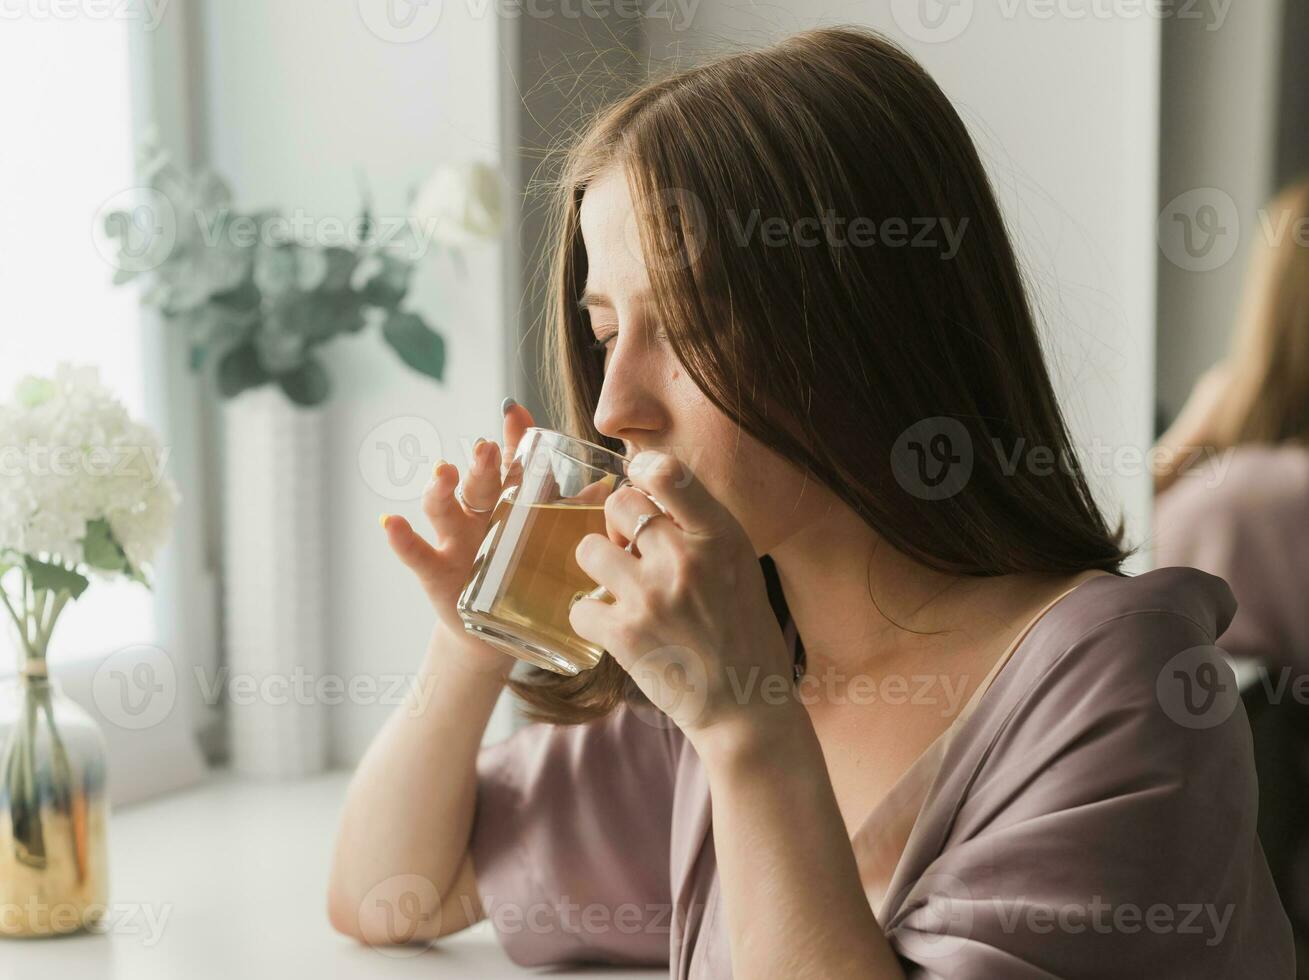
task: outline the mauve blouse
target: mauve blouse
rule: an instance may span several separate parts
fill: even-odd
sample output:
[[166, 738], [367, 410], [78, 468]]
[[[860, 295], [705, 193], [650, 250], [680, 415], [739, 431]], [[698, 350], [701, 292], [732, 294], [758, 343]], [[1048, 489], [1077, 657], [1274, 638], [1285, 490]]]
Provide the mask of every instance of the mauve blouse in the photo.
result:
[[[1062, 598], [1032, 625], [946, 745], [884, 894], [869, 899], [908, 977], [977, 978], [1292, 978], [1295, 963], [1290, 930], [1256, 836], [1256, 791], [1249, 728], [1240, 699], [1223, 684], [1231, 672], [1213, 645], [1232, 619], [1236, 601], [1221, 578], [1176, 566], [1134, 576], [1093, 577]], [[522, 966], [586, 962], [665, 965], [676, 980], [731, 978], [730, 947], [717, 872], [707, 777], [687, 739], [650, 707], [631, 704], [581, 727], [530, 724], [498, 743], [481, 748], [477, 761], [477, 797], [470, 846], [481, 901], [509, 958]]]

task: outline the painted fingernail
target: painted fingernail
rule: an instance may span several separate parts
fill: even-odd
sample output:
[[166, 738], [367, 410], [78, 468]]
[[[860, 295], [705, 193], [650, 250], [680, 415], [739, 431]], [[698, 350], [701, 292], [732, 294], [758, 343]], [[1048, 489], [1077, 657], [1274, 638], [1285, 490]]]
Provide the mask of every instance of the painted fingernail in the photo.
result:
[[438, 460], [434, 466], [432, 473], [434, 480], [439, 474], [440, 468], [444, 465], [446, 465], [446, 461], [443, 458]]
[[387, 522], [392, 515], [384, 513], [379, 515], [379, 524], [382, 529], [385, 530], [387, 526]]
[[506, 397], [501, 403], [502, 416], [506, 416], [509, 412], [511, 408], [518, 404], [512, 397]]

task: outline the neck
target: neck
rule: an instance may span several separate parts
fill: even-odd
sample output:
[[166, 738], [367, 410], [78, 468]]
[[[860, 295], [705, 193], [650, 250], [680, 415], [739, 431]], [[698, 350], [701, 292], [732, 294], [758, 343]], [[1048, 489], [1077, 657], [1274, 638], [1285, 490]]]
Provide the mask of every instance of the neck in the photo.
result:
[[917, 663], [946, 664], [952, 654], [995, 640], [1045, 589], [1069, 581], [1069, 576], [1019, 575], [983, 577], [943, 574], [890, 547], [843, 502], [837, 502], [820, 518], [770, 551], [793, 619], [804, 644], [808, 673], [830, 671], [848, 676], [898, 671]]

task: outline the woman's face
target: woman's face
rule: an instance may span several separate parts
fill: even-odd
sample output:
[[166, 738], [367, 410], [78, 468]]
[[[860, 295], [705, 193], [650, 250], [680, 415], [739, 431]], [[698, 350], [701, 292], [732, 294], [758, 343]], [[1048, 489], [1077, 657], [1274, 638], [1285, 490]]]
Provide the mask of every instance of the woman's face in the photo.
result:
[[587, 254], [588, 276], [583, 300], [588, 310], [595, 339], [606, 340], [604, 382], [593, 420], [599, 432], [624, 442], [628, 456], [649, 449], [670, 453], [689, 465], [696, 477], [743, 525], [758, 555], [766, 554], [827, 510], [834, 497], [813, 480], [806, 481], [800, 470], [757, 441], [716, 408], [687, 375], [663, 333], [649, 298], [650, 285], [636, 227], [636, 216], [623, 170], [611, 166], [586, 188], [581, 205], [580, 224]]

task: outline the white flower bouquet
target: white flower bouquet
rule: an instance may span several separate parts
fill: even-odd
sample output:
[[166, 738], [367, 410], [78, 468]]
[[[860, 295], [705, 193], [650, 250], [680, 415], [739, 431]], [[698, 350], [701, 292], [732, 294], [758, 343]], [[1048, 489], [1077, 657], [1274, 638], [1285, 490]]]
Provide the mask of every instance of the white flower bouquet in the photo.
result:
[[[125, 577], [148, 585], [147, 567], [167, 536], [179, 498], [173, 482], [162, 475], [167, 456], [152, 430], [130, 418], [123, 404], [99, 382], [97, 370], [60, 365], [52, 378], [27, 377], [18, 384], [11, 402], [0, 403], [0, 604], [17, 630], [21, 664], [18, 677], [0, 685], [0, 905], [19, 912], [0, 921], [0, 935], [27, 936], [51, 935], [95, 924], [108, 901], [106, 758], [104, 739], [92, 717], [48, 677], [47, 652], [54, 627], [67, 603], [78, 598], [95, 578]], [[53, 907], [77, 913], [57, 921], [45, 912]]]
[[167, 537], [179, 499], [175, 484], [162, 474], [167, 456], [153, 430], [130, 418], [123, 404], [100, 382], [96, 369], [60, 364], [52, 378], [27, 377], [18, 384], [11, 402], [0, 403], [0, 602], [17, 629], [26, 672], [44, 674], [46, 651], [57, 620], [66, 603], [79, 597], [93, 578], [127, 577], [147, 585], [149, 564]]

